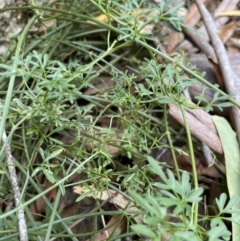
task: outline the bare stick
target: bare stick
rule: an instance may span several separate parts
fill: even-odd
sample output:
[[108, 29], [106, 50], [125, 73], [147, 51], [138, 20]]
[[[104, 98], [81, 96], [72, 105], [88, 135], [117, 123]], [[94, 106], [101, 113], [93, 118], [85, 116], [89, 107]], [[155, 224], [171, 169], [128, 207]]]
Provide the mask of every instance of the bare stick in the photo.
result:
[[[20, 205], [20, 190], [18, 185], [16, 172], [13, 157], [11, 153], [11, 149], [9, 144], [6, 144], [7, 141], [7, 136], [5, 130], [3, 131], [2, 140], [5, 145], [6, 143], [5, 151], [6, 153], [6, 160], [10, 176], [10, 180], [12, 185], [14, 196], [15, 204], [16, 206]], [[20, 208], [18, 212], [18, 224], [20, 241], [28, 241], [27, 226], [25, 220], [24, 209], [22, 208]]]
[[[200, 0], [196, 0], [196, 3], [201, 14], [206, 28], [208, 32], [209, 36], [214, 48], [222, 74], [226, 88], [227, 92], [234, 97], [238, 101], [240, 101], [240, 81], [233, 71], [232, 71], [226, 51], [223, 44], [218, 36], [216, 27], [210, 14]], [[240, 141], [240, 109], [236, 106], [231, 107], [232, 112], [232, 116], [234, 125], [237, 133], [238, 141]]]

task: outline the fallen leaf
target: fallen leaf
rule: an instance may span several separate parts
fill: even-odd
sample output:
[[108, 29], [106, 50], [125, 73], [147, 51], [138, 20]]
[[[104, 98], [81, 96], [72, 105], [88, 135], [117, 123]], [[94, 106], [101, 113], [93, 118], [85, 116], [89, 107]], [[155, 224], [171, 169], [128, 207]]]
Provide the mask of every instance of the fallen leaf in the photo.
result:
[[240, 47], [240, 39], [238, 38], [230, 38], [229, 40], [231, 44], [236, 45], [234, 46]]
[[[222, 163], [217, 160], [214, 161], [214, 165], [207, 167], [203, 164], [204, 162], [205, 161], [198, 159], [200, 158], [195, 157], [196, 164], [197, 174], [203, 176], [207, 176], [213, 178], [223, 178], [223, 174], [221, 173], [225, 173], [225, 167]], [[181, 155], [178, 153], [177, 152], [176, 156], [178, 163], [180, 169], [183, 170], [187, 171], [191, 173], [192, 171], [192, 166], [191, 162], [190, 157], [185, 155]], [[174, 166], [174, 162], [171, 158], [169, 164]]]
[[[184, 21], [185, 24], [192, 27], [196, 25], [199, 21], [201, 17], [201, 16], [195, 3], [193, 4], [192, 4], [190, 8], [188, 13], [185, 18]], [[203, 3], [208, 2], [210, 1], [208, 0], [202, 0]]]
[[237, 27], [238, 27], [239, 23], [237, 22], [229, 22], [231, 23], [227, 24], [220, 28], [218, 34], [223, 43], [226, 43], [233, 34]]
[[87, 148], [89, 150], [91, 150], [102, 145], [103, 150], [111, 154], [113, 156], [111, 157], [116, 157], [119, 153], [121, 150], [120, 148], [113, 145], [111, 145], [111, 143], [119, 146], [121, 145], [121, 138], [123, 137], [123, 133], [107, 133], [106, 131], [102, 130], [98, 131], [94, 131], [89, 134], [92, 136], [93, 136], [97, 137], [101, 139], [101, 142], [88, 138], [83, 137], [84, 140], [86, 140]]
[[[186, 109], [185, 108], [185, 112], [187, 121], [191, 134], [203, 143], [215, 151], [221, 154], [223, 153], [223, 150], [218, 135], [216, 134], [215, 127], [213, 128], [209, 128], [207, 123], [207, 121], [205, 125], [205, 120], [201, 119], [200, 115], [196, 118], [198, 110], [194, 110], [194, 115], [191, 113]], [[173, 104], [169, 104], [169, 114], [176, 120], [184, 126], [185, 124], [183, 116], [181, 111], [179, 107]], [[206, 116], [210, 114], [206, 113], [205, 113]], [[202, 115], [202, 110], [201, 113]]]

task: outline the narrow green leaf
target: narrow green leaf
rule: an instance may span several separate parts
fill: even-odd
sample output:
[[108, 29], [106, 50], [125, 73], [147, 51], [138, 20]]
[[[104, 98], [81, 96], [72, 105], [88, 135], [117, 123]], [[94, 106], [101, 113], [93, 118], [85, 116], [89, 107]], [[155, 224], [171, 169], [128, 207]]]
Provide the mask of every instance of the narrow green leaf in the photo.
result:
[[193, 97], [198, 100], [204, 101], [204, 102], [208, 103], [208, 101], [205, 96], [200, 95]]
[[62, 148], [59, 149], [53, 152], [47, 157], [46, 158], [45, 160], [47, 161], [59, 155], [63, 150]]
[[52, 171], [51, 171], [47, 169], [44, 168], [42, 169], [45, 176], [48, 180], [49, 182], [54, 183], [55, 183], [55, 181]]
[[232, 129], [228, 122], [224, 118], [217, 116], [213, 116], [213, 120], [217, 128], [220, 137], [224, 152], [225, 160], [227, 175], [228, 190], [229, 190], [230, 197], [236, 196], [240, 196], [240, 184], [239, 186], [240, 180], [240, 155], [239, 146], [236, 138], [236, 134]]
[[150, 164], [155, 172], [156, 172], [157, 176], [158, 174], [160, 178], [166, 183], [167, 183], [167, 178], [161, 167], [159, 165], [157, 161], [150, 156], [147, 156], [147, 159]]
[[130, 190], [129, 191], [130, 196], [134, 199], [135, 202], [147, 211], [151, 212], [149, 213], [154, 213], [155, 211], [153, 207], [146, 201], [147, 200], [135, 192]]
[[40, 167], [35, 168], [32, 173], [31, 176], [32, 177], [34, 177], [36, 175], [38, 175], [36, 174], [44, 169], [40, 166]]
[[134, 225], [132, 225], [131, 228], [137, 233], [149, 238], [153, 238], [152, 239], [156, 238], [156, 235], [151, 229], [144, 225], [138, 224]]
[[42, 159], [44, 160], [45, 159], [45, 155], [43, 150], [40, 146], [39, 151], [40, 154]]
[[[240, 196], [240, 155], [239, 146], [237, 141], [236, 134], [232, 129], [228, 122], [224, 118], [217, 116], [213, 116], [213, 120], [215, 124], [218, 131], [221, 141], [223, 147], [225, 159], [226, 172], [227, 178], [227, 182], [230, 198], [232, 198], [235, 196]], [[240, 225], [233, 222], [232, 227], [232, 236], [233, 236], [232, 240], [234, 241], [238, 241], [240, 237]], [[240, 209], [240, 205], [238, 202], [238, 205], [234, 206], [234, 208], [236, 208]], [[232, 214], [233, 216], [236, 214]]]

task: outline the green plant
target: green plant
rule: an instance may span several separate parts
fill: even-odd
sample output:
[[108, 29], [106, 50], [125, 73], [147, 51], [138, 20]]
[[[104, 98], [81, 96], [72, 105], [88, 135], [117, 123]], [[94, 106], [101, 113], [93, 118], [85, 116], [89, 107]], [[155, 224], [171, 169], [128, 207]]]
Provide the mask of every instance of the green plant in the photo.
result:
[[[199, 214], [199, 223], [194, 223], [194, 205], [202, 201], [203, 188], [194, 189], [191, 187], [190, 176], [187, 172], [183, 172], [181, 176], [181, 181], [176, 180], [173, 172], [169, 169], [163, 172], [163, 169], [156, 160], [151, 157], [148, 157], [148, 161], [153, 173], [159, 176], [162, 182], [153, 183], [153, 186], [160, 190], [153, 195], [152, 191], [140, 195], [134, 191], [130, 191], [131, 196], [143, 213], [143, 224], [135, 224], [131, 226], [134, 231], [139, 234], [152, 239], [153, 240], [160, 240], [168, 237], [167, 240], [175, 241], [186, 240], [230, 240], [231, 236], [231, 233], [222, 220], [226, 220], [240, 224], [239, 216], [239, 210], [233, 207], [240, 202], [240, 197], [233, 197], [227, 204], [227, 195], [223, 192], [218, 200], [216, 198], [216, 203], [218, 210], [215, 216], [206, 216], [202, 217]], [[210, 223], [209, 229], [204, 228], [202, 221]], [[231, 218], [223, 216], [232, 214], [233, 212], [236, 216]]]
[[[76, 241], [78, 236], [69, 229], [68, 224], [75, 219], [106, 214], [102, 211], [89, 214], [75, 215], [63, 219], [58, 212], [60, 191], [53, 205], [45, 195], [55, 188], [59, 188], [63, 196], [66, 191], [66, 180], [77, 173], [88, 176], [79, 182], [85, 184], [92, 183], [99, 192], [106, 189], [111, 185], [123, 191], [126, 187], [143, 193], [147, 190], [151, 190], [144, 200], [144, 220], [147, 225], [141, 226], [133, 226], [134, 231], [140, 234], [139, 227], [144, 229], [143, 234], [156, 240], [165, 232], [176, 230], [174, 238], [181, 237], [183, 231], [189, 232], [190, 237], [213, 236], [215, 232], [209, 234], [198, 225], [197, 205], [203, 188], [198, 188], [198, 179], [193, 167], [193, 174], [195, 189], [193, 189], [187, 173], [180, 175], [175, 155], [177, 151], [181, 152], [180, 148], [175, 146], [176, 140], [186, 142], [185, 131], [178, 132], [169, 123], [167, 116], [167, 104], [174, 103], [182, 107], [199, 108], [187, 102], [183, 95], [183, 91], [199, 79], [233, 103], [234, 101], [216, 88], [205, 81], [200, 74], [182, 64], [183, 53], [175, 55], [175, 60], [165, 55], [152, 46], [154, 38], [144, 32], [144, 27], [151, 23], [160, 28], [165, 24], [170, 23], [180, 31], [183, 24], [177, 12], [183, 3], [173, 7], [171, 1], [162, 1], [158, 4], [149, 4], [149, 1], [73, 1], [60, 3], [54, 9], [49, 2], [45, 5], [36, 5], [32, 0], [31, 5], [20, 8], [31, 11], [34, 15], [19, 38], [14, 57], [10, 56], [0, 65], [1, 101], [0, 107], [1, 117], [0, 134], [6, 129], [21, 181], [20, 186], [22, 192], [21, 201], [27, 215], [28, 233], [32, 240], [40, 240], [47, 239], [51, 236], [70, 237]], [[171, 149], [174, 160], [177, 179], [170, 170], [167, 177], [160, 167], [154, 169], [164, 182], [162, 186], [164, 197], [159, 194], [152, 196], [155, 187], [148, 175], [149, 170], [144, 168], [146, 156], [151, 154], [157, 148]], [[16, 214], [20, 206], [0, 214], [0, 220], [6, 219], [0, 234], [1, 240], [12, 240], [17, 237], [17, 232], [8, 225], [8, 220], [16, 221]], [[47, 212], [43, 222], [35, 221], [28, 206], [41, 196], [51, 212]], [[37, 19], [44, 25], [44, 20], [53, 20], [52, 25], [43, 32], [41, 36], [28, 36], [27, 33]], [[176, 223], [163, 222], [167, 227], [157, 225], [168, 216], [167, 211], [168, 206], [175, 206], [174, 215], [181, 214], [181, 220]], [[9, 179], [3, 153], [6, 145], [1, 145], [1, 185]], [[40, 173], [53, 185], [43, 191], [38, 177]], [[212, 230], [218, 226], [225, 227], [220, 218], [212, 220]], [[129, 159], [132, 165], [122, 165], [119, 156]], [[3, 193], [7, 203], [13, 194], [3, 189]], [[143, 202], [139, 194], [130, 193], [137, 203]], [[160, 64], [156, 60], [156, 54], [167, 60]], [[191, 153], [194, 153], [189, 131], [188, 140]], [[157, 208], [158, 212], [154, 217], [152, 205]], [[85, 94], [90, 88], [95, 94]], [[194, 156], [190, 155], [194, 168], [195, 164]], [[94, 235], [102, 231], [94, 230], [90, 235]], [[159, 202], [164, 203], [163, 207], [157, 207]], [[66, 234], [57, 233], [62, 228]], [[111, 215], [122, 213], [114, 210]], [[106, 21], [101, 21], [102, 13], [105, 17]], [[180, 194], [172, 185], [179, 187]], [[214, 100], [221, 98], [216, 93]], [[207, 108], [211, 108], [214, 103], [209, 103]]]

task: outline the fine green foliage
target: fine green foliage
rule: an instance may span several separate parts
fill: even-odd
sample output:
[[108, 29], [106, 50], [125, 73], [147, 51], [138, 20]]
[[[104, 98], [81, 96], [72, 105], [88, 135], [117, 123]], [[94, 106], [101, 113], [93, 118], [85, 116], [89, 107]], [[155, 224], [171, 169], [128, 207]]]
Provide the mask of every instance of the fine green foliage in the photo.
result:
[[211, 101], [207, 100], [207, 98], [203, 95], [196, 96], [195, 98], [201, 101], [206, 104], [206, 112], [213, 111], [213, 107], [215, 107], [219, 108], [222, 112], [223, 108], [232, 106], [232, 103], [229, 102], [229, 96], [219, 96], [219, 92], [215, 92]]
[[[21, 207], [25, 209], [29, 240], [48, 240], [52, 237], [69, 237], [75, 241], [80, 237], [94, 237], [106, 229], [97, 230], [97, 218], [103, 215], [112, 216], [117, 215], [126, 216], [129, 228], [124, 235], [117, 228], [109, 240], [117, 240], [123, 237], [138, 235], [157, 240], [170, 234], [169, 240], [230, 240], [231, 233], [226, 227], [225, 221], [240, 222], [236, 217], [230, 218], [226, 216], [233, 212], [232, 208], [240, 200], [233, 198], [227, 203], [227, 197], [224, 193], [216, 201], [216, 207], [220, 210], [213, 216], [198, 214], [198, 206], [202, 201], [203, 188], [199, 182], [197, 174], [193, 148], [199, 149], [200, 143], [191, 137], [187, 122], [184, 128], [168, 119], [167, 104], [172, 103], [178, 105], [184, 113], [184, 107], [193, 108], [204, 108], [208, 111], [215, 107], [221, 108], [237, 102], [205, 80], [200, 73], [184, 64], [185, 54], [181, 52], [170, 57], [161, 52], [154, 46], [155, 34], [167, 25], [181, 32], [183, 22], [177, 11], [185, 4], [173, 5], [173, 1], [167, 0], [155, 3], [145, 0], [110, 1], [88, 0], [56, 1], [49, 1], [45, 4], [38, 5], [32, 0], [31, 5], [20, 8], [31, 12], [33, 16], [21, 34], [12, 39], [11, 46], [14, 51], [3, 57], [0, 66], [0, 111], [1, 115], [0, 134], [6, 131], [19, 178], [19, 184], [21, 191]], [[137, 205], [143, 217], [143, 224], [136, 224], [133, 217], [126, 215], [123, 210], [104, 211], [99, 208], [92, 212], [76, 214], [61, 218], [61, 197], [65, 195], [68, 188], [75, 185], [83, 185], [91, 190], [90, 185], [100, 192], [111, 188], [123, 194]], [[1, 204], [5, 207], [0, 209], [0, 240], [18, 240], [17, 221], [17, 213], [19, 206], [12, 208], [6, 207], [13, 197], [5, 157], [5, 145], [2, 143], [0, 154], [0, 188]], [[199, 81], [215, 91], [214, 100], [203, 107], [188, 102], [182, 93], [189, 87]], [[72, 222], [84, 218], [93, 218], [93, 224], [90, 231], [75, 233], [69, 228]], [[193, 170], [192, 175], [179, 169], [175, 154], [190, 155]], [[157, 149], [170, 151], [174, 162], [173, 167], [164, 162], [156, 162], [152, 156]], [[38, 221], [30, 210], [34, 203], [41, 198], [46, 205]], [[52, 204], [48, 196], [56, 187], [58, 191]], [[155, 26], [152, 33], [145, 32], [145, 27], [151, 23]], [[76, 174], [85, 178], [67, 183]], [[160, 182], [153, 181], [153, 175], [160, 177]], [[49, 186], [43, 187], [42, 180], [47, 180]], [[83, 195], [75, 199], [79, 202], [87, 195]], [[164, 58], [160, 64], [157, 60], [157, 56]], [[35, 34], [36, 28], [41, 30], [39, 35]], [[207, 223], [208, 227], [203, 227], [201, 222]], [[129, 161], [124, 165], [122, 159]], [[200, 96], [199, 100], [206, 100]], [[183, 147], [176, 144], [183, 143]], [[47, 19], [51, 24], [47, 25]], [[185, 147], [187, 142], [189, 149]]]

